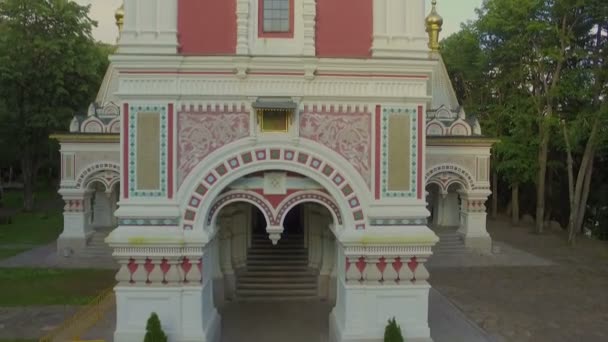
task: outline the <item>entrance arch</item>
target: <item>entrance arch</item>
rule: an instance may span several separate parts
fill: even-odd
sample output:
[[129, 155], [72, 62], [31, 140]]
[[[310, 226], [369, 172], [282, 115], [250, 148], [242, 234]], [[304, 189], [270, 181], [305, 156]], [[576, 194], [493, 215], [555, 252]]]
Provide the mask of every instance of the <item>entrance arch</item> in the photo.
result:
[[211, 156], [200, 163], [184, 182], [178, 193], [182, 215], [182, 229], [187, 230], [199, 230], [209, 235], [214, 234], [213, 229], [205, 223], [215, 200], [229, 184], [249, 174], [264, 171], [277, 170], [301, 174], [320, 184], [334, 200], [342, 219], [342, 225], [345, 229], [362, 230], [366, 228], [367, 217], [365, 211], [369, 191], [354, 168], [344, 161], [338, 168], [333, 161], [341, 161], [342, 157], [332, 152], [328, 153], [318, 146], [311, 147], [293, 144], [285, 148], [285, 142], [270, 143], [253, 147], [248, 144], [238, 142], [214, 152]]

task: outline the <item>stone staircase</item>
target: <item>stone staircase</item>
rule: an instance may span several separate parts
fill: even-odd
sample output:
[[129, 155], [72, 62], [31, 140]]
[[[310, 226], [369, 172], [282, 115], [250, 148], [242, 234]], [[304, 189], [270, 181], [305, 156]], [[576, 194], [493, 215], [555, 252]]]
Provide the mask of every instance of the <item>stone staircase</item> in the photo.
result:
[[112, 257], [112, 249], [106, 244], [104, 240], [114, 228], [97, 228], [89, 240], [86, 248], [79, 252], [78, 258], [91, 260], [95, 260], [100, 264], [111, 265], [116, 263]]
[[292, 300], [311, 299], [317, 297], [317, 281], [316, 272], [308, 267], [308, 257], [307, 250], [304, 246], [304, 235], [284, 234], [276, 246], [273, 246], [266, 234], [252, 235], [252, 245], [248, 252], [247, 267], [238, 274], [237, 281], [236, 295], [238, 300], [246, 301], [257, 300]]
[[461, 255], [466, 253], [466, 248], [464, 242], [459, 234], [455, 228], [438, 228], [440, 229], [433, 229], [440, 239], [440, 240], [433, 248], [433, 255], [439, 257], [445, 256], [446, 257], [457, 255]]

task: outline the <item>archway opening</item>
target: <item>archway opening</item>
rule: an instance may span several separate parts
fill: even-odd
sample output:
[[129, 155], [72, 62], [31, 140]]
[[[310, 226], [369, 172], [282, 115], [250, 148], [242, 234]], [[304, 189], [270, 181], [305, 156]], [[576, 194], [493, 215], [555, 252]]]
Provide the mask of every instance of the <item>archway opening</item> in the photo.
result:
[[[290, 190], [283, 201], [290, 206], [279, 214], [282, 202], [271, 196], [264, 196], [275, 205], [274, 213], [269, 213], [248, 201], [236, 201], [221, 208], [217, 213], [215, 242], [218, 264], [214, 282], [214, 301], [222, 317], [222, 341], [242, 341], [253, 335], [266, 342], [290, 340], [294, 336], [302, 336], [302, 340], [313, 341], [327, 338], [329, 331], [329, 314], [335, 305], [337, 284], [336, 239], [331, 229], [335, 216], [326, 206], [304, 198], [293, 203], [288, 201], [287, 197], [294, 194], [296, 190]], [[283, 231], [277, 245], [273, 244], [266, 229], [270, 225], [282, 225]], [[271, 336], [267, 327], [269, 320], [275, 326], [281, 326], [286, 328], [273, 330]], [[299, 179], [293, 184], [304, 184], [305, 180]], [[228, 190], [234, 191], [237, 185]], [[249, 183], [256, 183], [251, 178]]]

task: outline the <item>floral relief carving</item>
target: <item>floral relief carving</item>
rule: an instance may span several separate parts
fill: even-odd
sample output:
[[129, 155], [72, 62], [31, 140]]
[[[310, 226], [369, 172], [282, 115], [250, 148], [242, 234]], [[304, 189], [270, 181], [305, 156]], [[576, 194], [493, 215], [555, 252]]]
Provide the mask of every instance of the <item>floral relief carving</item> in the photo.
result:
[[250, 118], [248, 113], [242, 108], [237, 110], [233, 106], [231, 111], [224, 107], [222, 111], [218, 110], [210, 110], [210, 107], [205, 111], [184, 110], [178, 113], [178, 184], [180, 185], [185, 178], [196, 165], [214, 151], [230, 143], [245, 137], [249, 135], [250, 129]]
[[346, 159], [361, 175], [369, 188], [371, 184], [371, 114], [362, 112], [344, 112], [340, 111], [336, 112], [332, 110], [328, 112], [324, 111], [316, 111], [314, 107], [312, 112], [305, 110], [300, 119], [300, 136], [322, 144], [338, 153]]

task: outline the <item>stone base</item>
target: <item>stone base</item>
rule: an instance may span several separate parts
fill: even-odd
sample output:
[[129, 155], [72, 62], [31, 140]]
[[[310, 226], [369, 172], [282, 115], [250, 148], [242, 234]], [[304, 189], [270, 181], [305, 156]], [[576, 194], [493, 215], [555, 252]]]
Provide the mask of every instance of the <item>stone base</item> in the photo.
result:
[[119, 285], [115, 287], [117, 316], [114, 337], [114, 342], [123, 342], [144, 341], [146, 323], [152, 312], [156, 312], [160, 319], [162, 327], [171, 342], [220, 342], [221, 332], [221, 319], [212, 301], [210, 291], [200, 286], [183, 287], [159, 286], [129, 286]]
[[57, 252], [59, 256], [64, 257], [76, 256], [80, 254], [87, 248], [88, 242], [92, 236], [94, 232], [89, 232], [83, 237], [63, 237], [61, 234], [58, 238], [56, 242], [57, 248]]
[[[378, 337], [374, 338], [366, 337], [344, 336], [337, 326], [336, 322], [336, 318], [334, 312], [332, 311], [329, 318], [329, 342], [383, 342], [385, 337]], [[433, 342], [432, 338], [409, 338], [404, 335], [405, 341], [412, 342]]]
[[463, 236], [463, 238], [466, 248], [479, 253], [484, 254], [492, 254], [492, 241], [490, 236], [473, 237], [469, 237]]
[[431, 341], [430, 330], [428, 323], [429, 285], [424, 281], [417, 283], [398, 285], [349, 285], [338, 279], [338, 301], [330, 316], [330, 326], [329, 333], [330, 341], [339, 342], [383, 342], [384, 332], [389, 319], [395, 318], [400, 326], [404, 337], [406, 341]]

